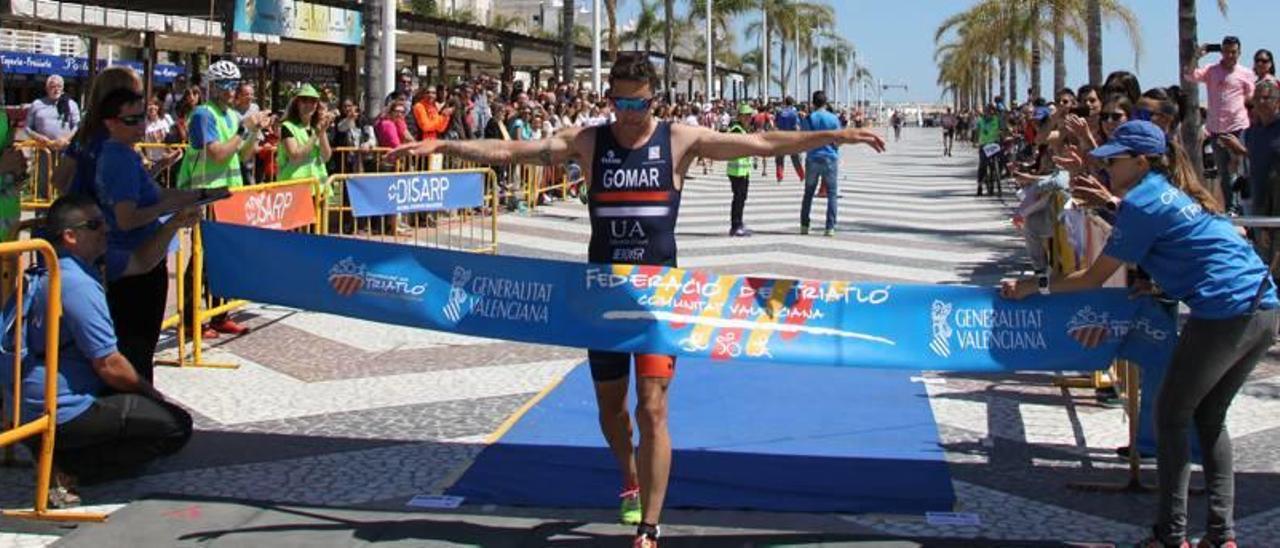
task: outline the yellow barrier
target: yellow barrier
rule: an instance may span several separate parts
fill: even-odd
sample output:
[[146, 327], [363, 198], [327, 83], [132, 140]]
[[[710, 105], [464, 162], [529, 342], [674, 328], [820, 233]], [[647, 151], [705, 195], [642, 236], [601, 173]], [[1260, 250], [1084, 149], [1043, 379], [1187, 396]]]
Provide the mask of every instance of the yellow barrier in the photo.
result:
[[20, 195], [21, 207], [28, 210], [33, 209], [46, 209], [56, 197], [57, 193], [52, 181], [54, 172], [57, 167], [62, 154], [62, 148], [32, 141], [14, 143], [14, 147], [22, 151], [29, 158], [28, 179], [23, 183]]
[[[56, 429], [58, 381], [59, 320], [51, 320], [46, 323], [44, 364], [46, 369], [45, 378], [44, 411], [38, 418], [22, 423], [21, 416], [22, 363], [20, 359], [25, 313], [19, 300], [15, 325], [15, 339], [12, 346], [15, 350], [12, 400], [14, 412], [8, 428], [0, 433], [0, 446], [8, 446], [34, 436], [41, 436], [40, 450], [35, 459], [36, 480], [33, 510], [5, 511], [3, 515], [27, 518], [69, 521], [105, 521], [106, 515], [98, 513], [70, 512], [50, 512], [48, 508], [48, 492], [51, 480]], [[35, 252], [41, 256], [47, 269], [47, 284], [48, 296], [45, 307], [45, 318], [54, 319], [61, 317], [61, 279], [57, 257], [51, 245], [44, 240], [37, 239], [0, 244], [0, 257]], [[24, 276], [17, 276], [17, 289], [12, 298], [20, 298], [24, 291]]]
[[328, 183], [334, 194], [322, 203], [320, 219], [322, 233], [363, 239], [484, 253], [496, 253], [498, 244], [498, 225], [497, 220], [498, 198], [496, 173], [489, 168], [475, 169], [459, 169], [422, 172], [395, 173], [404, 176], [456, 173], [482, 173], [486, 175], [483, 205], [479, 212], [468, 210], [359, 217], [354, 216], [347, 197], [346, 182], [379, 174], [338, 174], [330, 176]]
[[[190, 229], [190, 245], [182, 238], [177, 256], [176, 289], [176, 313], [166, 318], [162, 324], [162, 329], [177, 328], [178, 351], [176, 360], [157, 360], [157, 364], [185, 367], [238, 368], [237, 364], [229, 364], [205, 362], [203, 358], [203, 324], [215, 317], [229, 312], [249, 303], [244, 300], [233, 300], [221, 301], [205, 291], [204, 258], [201, 229], [198, 224]], [[232, 194], [253, 193], [268, 193], [304, 184], [310, 185], [311, 204], [314, 219], [311, 223], [296, 229], [310, 233], [319, 233], [323, 217], [323, 194], [317, 180], [313, 178], [306, 178], [241, 187], [231, 190]], [[190, 263], [191, 297], [186, 296], [188, 263]], [[188, 335], [191, 340], [191, 352], [189, 361], [186, 349]], [[208, 206], [207, 214], [211, 217], [213, 206]], [[189, 315], [186, 310], [189, 305], [194, 309]], [[181, 325], [187, 316], [188, 325]]]
[[165, 188], [176, 188], [176, 180], [179, 166], [187, 145], [183, 143], [138, 143], [133, 147], [143, 159], [144, 164], [158, 185]]

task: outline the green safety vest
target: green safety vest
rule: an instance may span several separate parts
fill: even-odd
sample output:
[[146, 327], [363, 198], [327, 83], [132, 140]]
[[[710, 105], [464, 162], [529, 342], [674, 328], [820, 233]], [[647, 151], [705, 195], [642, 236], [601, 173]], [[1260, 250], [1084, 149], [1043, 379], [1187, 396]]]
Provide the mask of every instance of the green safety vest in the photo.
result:
[[[215, 162], [208, 158], [207, 148], [197, 149], [188, 144], [178, 175], [177, 183], [179, 188], [238, 188], [243, 186], [239, 150], [222, 162]], [[220, 114], [217, 105], [207, 102], [197, 107], [188, 120], [188, 128], [196, 112], [203, 108], [215, 119], [218, 142], [226, 142], [236, 136], [239, 130], [239, 120], [233, 118], [229, 123], [225, 113]]]
[[[282, 138], [277, 149], [278, 180], [283, 181], [314, 177], [319, 183], [322, 196], [328, 198], [334, 195], [328, 184], [328, 175], [327, 168], [321, 157], [319, 148], [314, 140], [315, 136], [314, 129], [310, 127], [305, 127], [288, 120], [282, 122], [282, 127], [286, 133], [282, 133]], [[300, 163], [290, 162], [287, 149], [282, 139], [291, 137], [300, 142], [310, 143], [312, 147], [309, 159]]]
[[283, 121], [282, 126], [288, 133], [281, 136], [285, 138], [291, 137], [300, 142], [310, 143], [312, 147], [309, 160], [299, 163], [290, 162], [287, 148], [281, 143], [277, 150], [277, 161], [279, 168], [278, 179], [282, 181], [303, 178], [314, 177], [323, 183], [328, 177], [327, 168], [321, 157], [319, 148], [314, 140], [315, 136], [314, 129], [310, 127], [305, 127], [290, 121]]
[[[741, 157], [729, 161], [727, 165], [727, 175], [734, 177], [748, 176], [752, 169], [752, 161], [750, 157]], [[735, 121], [728, 130], [731, 133], [748, 133], [740, 124]]]

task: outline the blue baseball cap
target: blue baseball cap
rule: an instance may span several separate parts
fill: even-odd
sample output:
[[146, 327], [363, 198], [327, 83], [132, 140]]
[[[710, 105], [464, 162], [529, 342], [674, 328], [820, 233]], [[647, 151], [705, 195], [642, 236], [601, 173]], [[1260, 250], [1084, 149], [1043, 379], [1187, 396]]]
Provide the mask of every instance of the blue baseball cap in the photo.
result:
[[1044, 106], [1035, 108], [1033, 115], [1033, 119], [1037, 121], [1041, 121], [1050, 116], [1051, 112], [1049, 108]]
[[1096, 159], [1104, 159], [1126, 154], [1137, 155], [1163, 155], [1167, 152], [1166, 136], [1162, 129], [1153, 123], [1146, 121], [1134, 120], [1118, 126], [1107, 143], [1093, 150], [1090, 154]]

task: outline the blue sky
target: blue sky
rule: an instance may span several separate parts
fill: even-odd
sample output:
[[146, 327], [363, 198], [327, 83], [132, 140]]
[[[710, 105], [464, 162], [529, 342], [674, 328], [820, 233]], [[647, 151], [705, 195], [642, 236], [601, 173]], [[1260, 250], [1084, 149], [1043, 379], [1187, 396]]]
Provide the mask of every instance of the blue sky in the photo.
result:
[[[940, 92], [936, 84], [936, 67], [932, 58], [934, 46], [932, 36], [938, 24], [947, 17], [974, 4], [974, 0], [824, 0], [837, 8], [837, 31], [854, 43], [864, 64], [886, 82], [907, 84], [909, 91], [889, 90], [885, 100], [936, 101]], [[1126, 4], [1140, 17], [1144, 55], [1136, 67], [1129, 40], [1120, 28], [1113, 26], [1104, 32], [1104, 74], [1113, 70], [1128, 70], [1137, 73], [1144, 86], [1167, 85], [1177, 81], [1177, 18], [1175, 0], [1125, 0]], [[1244, 46], [1245, 63], [1250, 63], [1254, 51], [1261, 47], [1280, 51], [1280, 3], [1275, 0], [1230, 0], [1230, 8], [1225, 18], [1217, 11], [1216, 0], [1198, 0], [1200, 42], [1218, 42], [1226, 34], [1239, 35]], [[1066, 59], [1069, 85], [1081, 85], [1088, 75], [1084, 53], [1068, 43]], [[636, 10], [640, 0], [622, 0], [620, 21], [627, 21]], [[1052, 84], [1052, 62], [1046, 51], [1046, 64], [1043, 74], [1045, 90]], [[1025, 74], [1019, 74], [1020, 97], [1029, 85]], [[685, 2], [677, 0], [677, 13], [687, 10]], [[757, 20], [758, 16], [740, 16], [741, 23]], [[738, 45], [747, 42], [740, 37]]]

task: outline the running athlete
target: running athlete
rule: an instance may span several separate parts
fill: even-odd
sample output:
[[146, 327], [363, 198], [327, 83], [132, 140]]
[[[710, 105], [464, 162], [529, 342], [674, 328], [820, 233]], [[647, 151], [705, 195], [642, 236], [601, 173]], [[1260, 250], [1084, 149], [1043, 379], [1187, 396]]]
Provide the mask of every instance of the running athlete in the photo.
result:
[[947, 108], [946, 112], [941, 119], [941, 126], [943, 129], [943, 136], [944, 156], [952, 156], [952, 149], [954, 141], [954, 136], [957, 126], [957, 118], [952, 112], [952, 108]]
[[[774, 121], [776, 129], [784, 131], [795, 131], [799, 129], [800, 116], [792, 97], [788, 96], [784, 98], [784, 105], [777, 113]], [[799, 154], [790, 154], [790, 160], [801, 182], [805, 179], [805, 172]], [[780, 156], [775, 158], [777, 182], [782, 182], [784, 173], [784, 158]]]
[[[467, 140], [433, 140], [403, 145], [390, 153], [389, 160], [408, 154], [441, 154], [492, 165], [531, 164], [551, 166], [574, 160], [584, 167], [584, 176], [590, 185], [588, 208], [592, 230], [589, 247], [590, 262], [676, 266], [675, 226], [685, 173], [697, 157], [725, 161], [744, 156], [773, 156], [794, 153], [824, 145], [861, 143], [883, 152], [885, 141], [871, 132], [855, 129], [809, 132], [720, 133], [703, 128], [656, 121], [651, 110], [659, 78], [646, 53], [620, 55], [610, 72], [608, 97], [618, 116], [610, 125], [563, 131], [540, 141]], [[667, 422], [667, 394], [675, 369], [674, 356], [587, 351], [596, 393], [601, 430], [621, 469], [623, 486], [622, 523], [638, 525], [634, 546], [657, 547], [658, 524], [665, 497], [671, 463], [671, 442]], [[637, 390], [636, 423], [640, 430], [639, 447], [633, 447], [631, 417], [627, 405], [629, 369], [634, 358]]]

